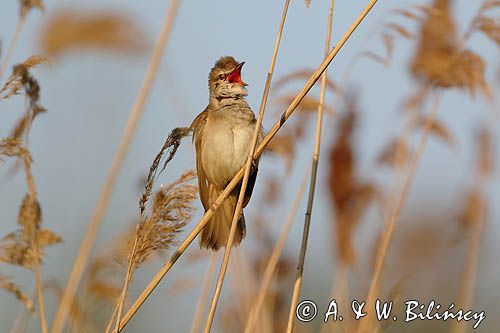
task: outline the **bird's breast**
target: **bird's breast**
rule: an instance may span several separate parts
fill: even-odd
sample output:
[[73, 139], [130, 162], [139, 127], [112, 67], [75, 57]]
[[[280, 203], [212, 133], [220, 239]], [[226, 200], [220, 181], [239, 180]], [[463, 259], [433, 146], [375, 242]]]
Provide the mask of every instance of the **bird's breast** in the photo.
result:
[[255, 127], [255, 118], [246, 119], [229, 114], [213, 114], [207, 118], [203, 136], [203, 140], [201, 150], [201, 158], [203, 169], [209, 181], [214, 183], [223, 188], [244, 165], [250, 151], [250, 147]]

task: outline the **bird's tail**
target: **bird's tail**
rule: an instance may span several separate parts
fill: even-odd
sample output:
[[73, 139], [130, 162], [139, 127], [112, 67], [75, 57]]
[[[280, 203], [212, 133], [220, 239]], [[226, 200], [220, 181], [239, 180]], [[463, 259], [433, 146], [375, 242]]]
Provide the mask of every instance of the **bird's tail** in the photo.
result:
[[[224, 201], [208, 222], [203, 229], [199, 239], [200, 247], [204, 247], [216, 251], [226, 245], [230, 232], [231, 224], [237, 203], [237, 196], [230, 194]], [[234, 239], [233, 246], [240, 244], [245, 235], [246, 230], [245, 223], [243, 212], [237, 222], [237, 227]], [[209, 186], [209, 206], [210, 208], [222, 191], [212, 185], [213, 186]]]

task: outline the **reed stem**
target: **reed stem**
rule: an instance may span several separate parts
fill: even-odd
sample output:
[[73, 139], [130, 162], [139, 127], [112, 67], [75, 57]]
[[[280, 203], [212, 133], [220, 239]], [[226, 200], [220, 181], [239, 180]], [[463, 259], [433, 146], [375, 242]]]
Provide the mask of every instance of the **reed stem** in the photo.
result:
[[244, 333], [249, 333], [253, 332], [257, 320], [266, 295], [271, 283], [276, 268], [290, 230], [293, 222], [295, 219], [301, 199], [304, 193], [307, 177], [307, 172], [296, 194], [287, 218], [283, 226], [278, 239], [273, 249], [273, 251], [265, 268], [261, 284], [247, 320]]
[[262, 124], [270, 88], [270, 86], [275, 66], [280, 43], [283, 30], [289, 6], [290, 0], [286, 0], [283, 11], [280, 25], [276, 39], [272, 58], [265, 85], [259, 112], [256, 123], [250, 150], [245, 167], [244, 174], [238, 199], [232, 222], [229, 236], [225, 248], [224, 255], [218, 277], [215, 291], [213, 295], [207, 320], [204, 329], [204, 333], [210, 333], [217, 305], [227, 269], [237, 227], [237, 222], [240, 218], [249, 177], [252, 166], [254, 153], [261, 133]]
[[[415, 153], [410, 164], [410, 170], [405, 181], [402, 192], [397, 201], [396, 206], [390, 218], [389, 222], [385, 227], [386, 229], [382, 236], [379, 247], [377, 251], [375, 262], [374, 273], [366, 300], [369, 307], [373, 304], [378, 294], [381, 276], [390, 241], [394, 231], [395, 226], [398, 220], [403, 206], [405, 202], [415, 175], [420, 158], [424, 150], [428, 138], [439, 109], [439, 104], [441, 96], [441, 92], [437, 92], [433, 104], [431, 112], [427, 119]], [[373, 320], [374, 316], [369, 313], [363, 321], [360, 321], [357, 332], [363, 333], [372, 331]]]
[[58, 307], [51, 331], [53, 333], [60, 333], [63, 329], [73, 300], [80, 282], [88, 260], [89, 255], [102, 220], [106, 211], [112, 192], [115, 183], [136, 129], [139, 120], [143, 112], [144, 107], [166, 47], [179, 5], [180, 0], [172, 0], [169, 5], [163, 26], [154, 48], [146, 75], [134, 105], [132, 109], [110, 169], [102, 189], [93, 214], [89, 223], [87, 231], [76, 259], [74, 262], [67, 284]]
[[[244, 169], [242, 168], [233, 178], [212, 205], [212, 206], [203, 216], [198, 223], [174, 252], [168, 260], [162, 267], [153, 277], [140, 295], [126, 313], [120, 325], [120, 330], [122, 330], [165, 276], [191, 243], [201, 231], [221, 204], [239, 183], [243, 177]], [[270, 142], [294, 111], [342, 48], [355, 30], [379, 0], [371, 0], [369, 3], [337, 44], [312, 75], [305, 85], [264, 138], [257, 148], [253, 158], [256, 159], [261, 155]]]

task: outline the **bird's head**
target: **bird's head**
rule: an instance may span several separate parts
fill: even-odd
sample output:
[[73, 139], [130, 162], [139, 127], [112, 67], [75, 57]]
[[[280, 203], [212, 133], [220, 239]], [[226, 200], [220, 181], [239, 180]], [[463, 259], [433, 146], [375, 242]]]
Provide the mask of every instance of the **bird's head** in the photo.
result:
[[247, 91], [245, 87], [247, 84], [241, 80], [241, 70], [244, 62], [238, 63], [233, 57], [227, 56], [219, 59], [211, 70], [209, 76], [208, 84], [209, 84], [210, 97], [219, 100], [226, 98], [240, 98], [247, 95]]

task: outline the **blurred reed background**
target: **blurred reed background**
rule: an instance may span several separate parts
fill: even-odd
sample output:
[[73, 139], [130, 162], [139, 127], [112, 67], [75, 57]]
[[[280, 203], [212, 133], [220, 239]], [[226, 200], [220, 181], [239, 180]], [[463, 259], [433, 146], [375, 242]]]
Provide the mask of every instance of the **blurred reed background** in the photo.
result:
[[[392, 299], [400, 312], [405, 299], [458, 304], [487, 314], [476, 332], [498, 332], [500, 270], [497, 260], [499, 229], [498, 114], [500, 2], [456, 0], [378, 2], [332, 62], [324, 85], [325, 103], [321, 103], [321, 79], [273, 139], [261, 159], [255, 192], [246, 212], [248, 235], [240, 247], [233, 250], [212, 332], [284, 332], [287, 325], [306, 207], [318, 107], [324, 110], [322, 143], [303, 283], [299, 298], [316, 300], [321, 313], [335, 297], [346, 312], [351, 299]], [[147, 284], [200, 219], [203, 211], [197, 196], [193, 145], [185, 137], [165, 171], [154, 180], [144, 214], [139, 213], [139, 203], [152, 162], [172, 129], [187, 126], [208, 102], [207, 75], [214, 62], [224, 54], [246, 62], [242, 77], [249, 85], [249, 103], [257, 113], [285, 1], [98, 1], [10, 0], [0, 3], [0, 289], [0, 320], [3, 332], [112, 332]], [[203, 328], [222, 251], [216, 255], [199, 250], [195, 240], [123, 330], [130, 332], [198, 332]], [[330, 1], [292, 1], [287, 15], [263, 125], [269, 131], [323, 60]], [[295, 322], [295, 332], [470, 332], [472, 326], [433, 321], [375, 323], [371, 319], [322, 325], [320, 315], [309, 324]], [[331, 45], [336, 45], [369, 1], [335, 1]], [[98, 221], [99, 203], [103, 216], [94, 241], [89, 243], [88, 264], [75, 263], [89, 224]], [[74, 296], [67, 292], [68, 279], [74, 265], [83, 271]], [[121, 136], [130, 119], [137, 120], [137, 131]], [[102, 188], [111, 189], [109, 205], [103, 199]], [[67, 307], [58, 308], [66, 289]], [[255, 310], [260, 289], [261, 309]]]

